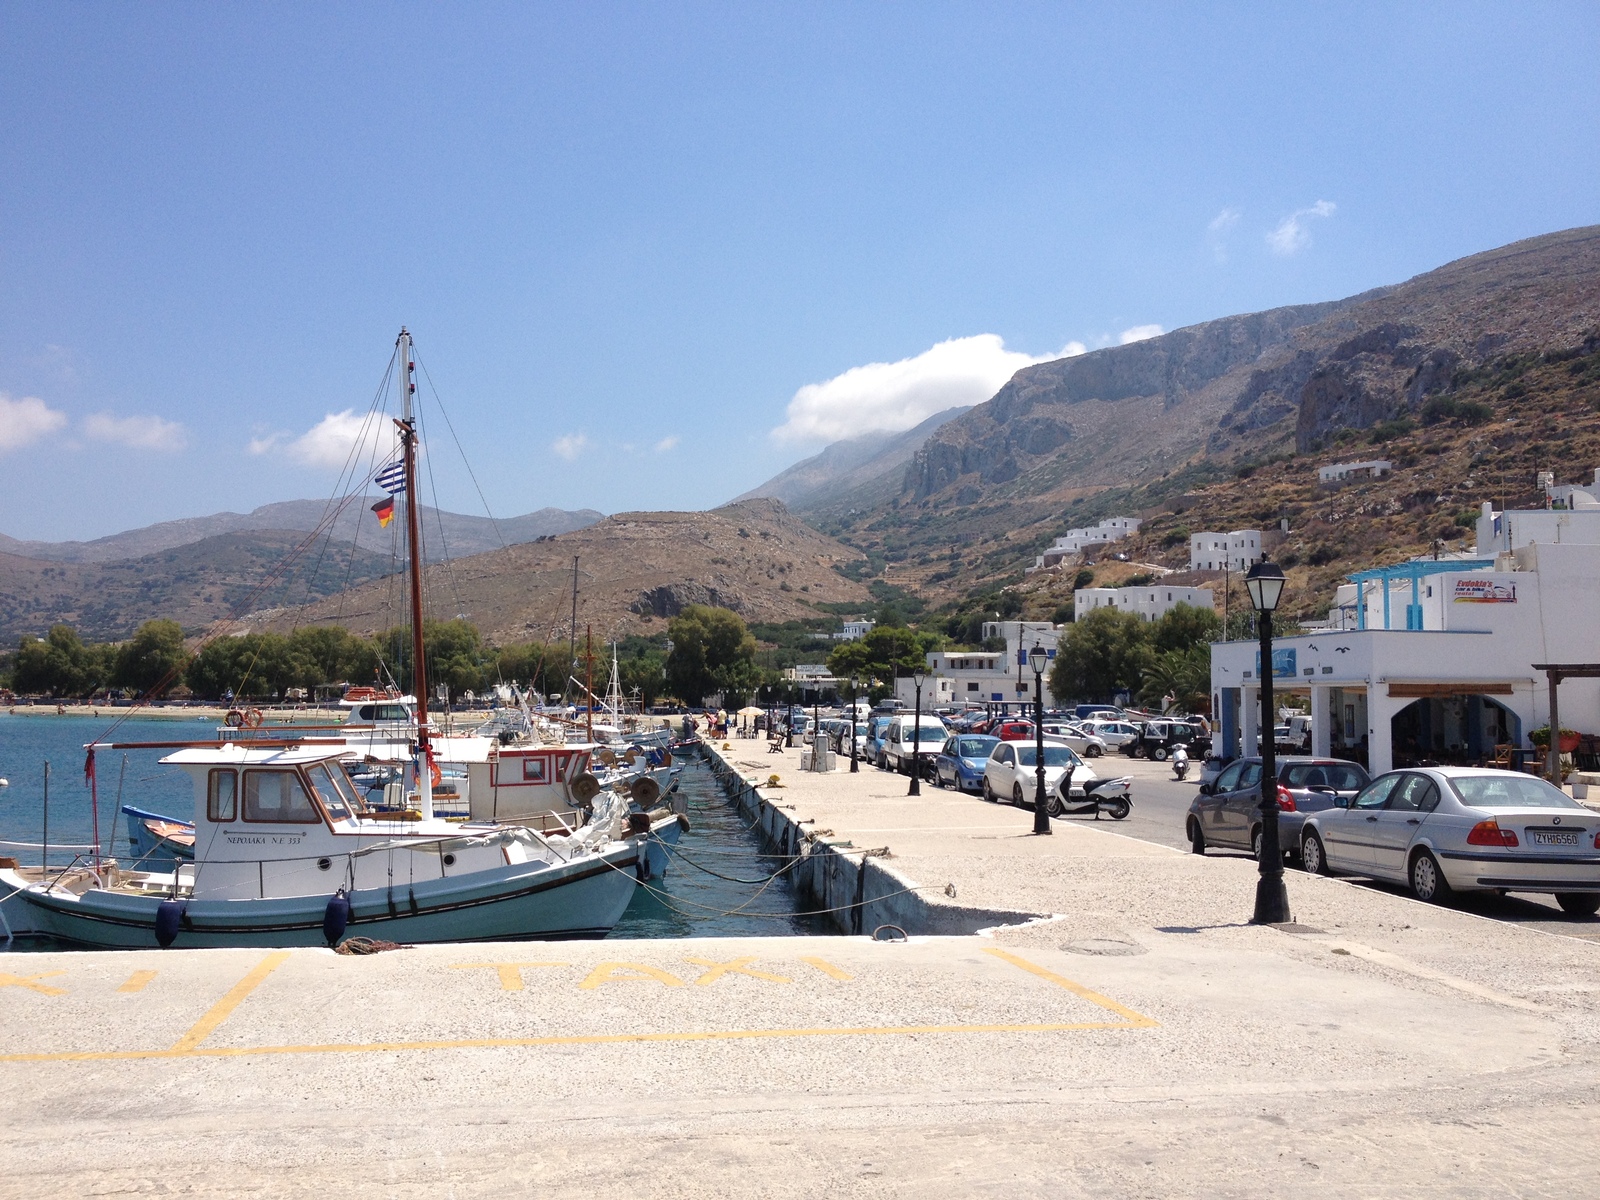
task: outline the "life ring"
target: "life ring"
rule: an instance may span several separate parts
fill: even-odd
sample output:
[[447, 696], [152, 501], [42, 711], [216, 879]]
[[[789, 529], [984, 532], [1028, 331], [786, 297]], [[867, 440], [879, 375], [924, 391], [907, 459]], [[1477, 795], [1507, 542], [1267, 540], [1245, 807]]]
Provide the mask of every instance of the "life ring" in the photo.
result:
[[262, 724], [263, 716], [261, 710], [254, 708], [247, 709], [243, 716], [245, 727], [253, 729], [258, 727]]
[[238, 709], [230, 709], [225, 716], [225, 723], [228, 727], [236, 729], [241, 727], [244, 723], [244, 715], [242, 711]]
[[433, 788], [440, 788], [442, 781], [442, 772], [436, 761], [433, 760], [430, 755], [429, 762], [431, 783]]

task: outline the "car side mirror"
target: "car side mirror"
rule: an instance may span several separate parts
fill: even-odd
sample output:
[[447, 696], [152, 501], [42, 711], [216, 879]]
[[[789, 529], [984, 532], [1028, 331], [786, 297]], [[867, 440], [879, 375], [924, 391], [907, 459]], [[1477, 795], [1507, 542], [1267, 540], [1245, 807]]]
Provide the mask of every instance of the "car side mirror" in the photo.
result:
[[1347, 809], [1351, 806], [1351, 798], [1346, 796], [1339, 795], [1335, 795], [1333, 802], [1335, 807]]
[[1198, 790], [1200, 794], [1209, 795], [1214, 794], [1214, 783], [1207, 782], [1199, 785]]

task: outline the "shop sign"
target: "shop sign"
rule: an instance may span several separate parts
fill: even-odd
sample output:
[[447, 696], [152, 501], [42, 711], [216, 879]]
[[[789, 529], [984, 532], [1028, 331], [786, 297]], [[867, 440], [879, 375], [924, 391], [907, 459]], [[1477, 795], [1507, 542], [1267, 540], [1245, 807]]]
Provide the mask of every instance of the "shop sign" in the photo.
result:
[[[1297, 651], [1293, 648], [1272, 650], [1272, 669], [1274, 678], [1293, 678], [1297, 676]], [[1261, 674], [1261, 657], [1259, 649], [1255, 656], [1255, 674], [1258, 679]]]
[[1478, 578], [1460, 578], [1454, 582], [1453, 603], [1516, 603], [1516, 583]]

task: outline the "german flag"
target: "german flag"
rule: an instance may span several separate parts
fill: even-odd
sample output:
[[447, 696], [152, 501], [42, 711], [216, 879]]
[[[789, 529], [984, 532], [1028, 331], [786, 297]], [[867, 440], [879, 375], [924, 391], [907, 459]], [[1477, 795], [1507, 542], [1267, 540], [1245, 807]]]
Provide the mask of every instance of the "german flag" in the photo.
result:
[[393, 518], [395, 506], [393, 497], [386, 497], [371, 506], [371, 511], [376, 515], [381, 527], [387, 527]]

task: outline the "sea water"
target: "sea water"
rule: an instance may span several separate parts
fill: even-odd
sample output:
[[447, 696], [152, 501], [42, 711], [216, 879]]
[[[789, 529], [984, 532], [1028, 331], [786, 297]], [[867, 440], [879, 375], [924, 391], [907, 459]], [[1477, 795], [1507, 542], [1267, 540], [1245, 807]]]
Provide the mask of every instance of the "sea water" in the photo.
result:
[[[758, 835], [750, 830], [704, 761], [689, 753], [680, 757], [679, 793], [687, 803], [689, 826], [671, 856], [667, 874], [639, 888], [611, 937], [767, 936], [833, 932], [832, 927], [800, 914], [803, 904], [784, 869], [788, 859], [762, 853]], [[40, 843], [45, 839], [44, 768], [50, 766], [48, 828], [50, 864], [66, 867], [83, 846], [93, 845], [95, 821], [84, 770], [86, 742], [171, 742], [214, 737], [217, 719], [130, 717], [112, 729], [116, 716], [0, 715], [0, 776], [10, 783], [0, 790], [0, 841]], [[105, 854], [128, 857], [127, 819], [118, 812], [122, 804], [189, 821], [194, 813], [192, 784], [186, 771], [159, 762], [171, 749], [101, 750], [96, 754], [99, 840]], [[39, 851], [0, 847], [0, 853], [27, 863], [39, 862]]]

